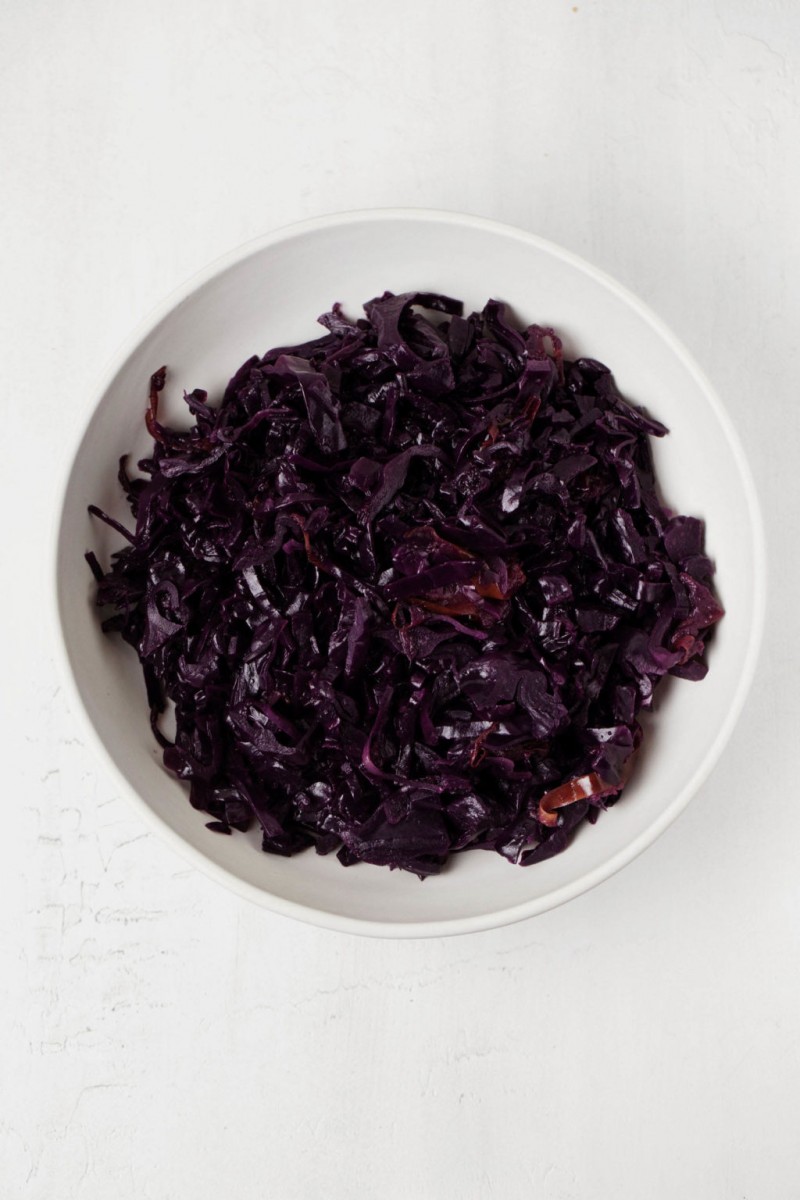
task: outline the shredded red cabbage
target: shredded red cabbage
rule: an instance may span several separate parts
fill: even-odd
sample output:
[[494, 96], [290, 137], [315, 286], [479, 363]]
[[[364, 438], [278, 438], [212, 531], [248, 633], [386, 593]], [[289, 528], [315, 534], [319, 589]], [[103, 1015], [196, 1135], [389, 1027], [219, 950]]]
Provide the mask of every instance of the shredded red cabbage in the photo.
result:
[[[167, 768], [190, 785], [191, 804], [211, 817], [209, 828], [225, 834], [260, 823], [264, 850], [288, 856], [311, 845], [348, 865], [360, 860], [428, 875], [439, 872], [453, 851], [484, 847], [526, 866], [563, 850], [576, 827], [619, 799], [642, 736], [639, 711], [651, 708], [656, 684], [666, 673], [697, 681], [705, 675], [704, 640], [723, 612], [715, 598], [701, 521], [671, 514], [658, 499], [649, 441], [667, 429], [622, 398], [607, 367], [590, 358], [566, 361], [555, 331], [534, 325], [518, 331], [498, 301], [464, 319], [460, 302], [441, 295], [388, 293], [364, 305], [366, 318], [351, 322], [337, 305], [319, 320], [328, 332], [314, 341], [251, 358], [237, 371], [216, 408], [200, 389], [184, 396], [195, 423], [186, 433], [167, 428], [157, 418], [165, 368], [153, 375], [146, 422], [154, 447], [134, 479], [120, 462], [119, 477], [136, 522], [132, 535], [93, 506], [92, 511], [128, 538], [105, 574], [90, 551], [105, 630], [118, 632], [140, 655], [155, 734]], [[175, 704], [174, 744], [158, 727], [168, 700]]]

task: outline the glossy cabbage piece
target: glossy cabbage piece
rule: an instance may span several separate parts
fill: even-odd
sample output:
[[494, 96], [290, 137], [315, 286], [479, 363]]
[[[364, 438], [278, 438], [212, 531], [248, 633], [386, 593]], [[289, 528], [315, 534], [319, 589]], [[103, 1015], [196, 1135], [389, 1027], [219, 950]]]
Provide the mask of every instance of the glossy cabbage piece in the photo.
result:
[[[196, 423], [187, 433], [168, 429], [157, 419], [165, 368], [153, 374], [146, 420], [154, 448], [133, 479], [122, 461], [118, 474], [136, 523], [127, 540], [105, 573], [90, 551], [106, 631], [119, 633], [138, 652], [165, 765], [189, 785], [191, 801], [222, 834], [259, 822], [265, 851], [289, 855], [312, 845], [348, 865], [361, 860], [427, 875], [438, 872], [453, 852], [482, 847], [525, 866], [565, 849], [575, 827], [617, 801], [633, 768], [642, 733], [638, 718], [664, 674], [702, 679], [706, 636], [720, 616], [701, 521], [669, 513], [658, 496], [649, 442], [666, 428], [622, 399], [607, 368], [593, 359], [564, 360], [558, 335], [536, 325], [517, 330], [498, 301], [464, 318], [460, 302], [437, 294], [386, 295], [364, 305], [365, 318], [350, 321], [337, 305], [320, 319], [326, 331], [318, 340], [253, 357], [238, 370], [217, 406], [200, 390], [184, 396]], [[174, 743], [158, 727], [168, 700], [176, 707]]]

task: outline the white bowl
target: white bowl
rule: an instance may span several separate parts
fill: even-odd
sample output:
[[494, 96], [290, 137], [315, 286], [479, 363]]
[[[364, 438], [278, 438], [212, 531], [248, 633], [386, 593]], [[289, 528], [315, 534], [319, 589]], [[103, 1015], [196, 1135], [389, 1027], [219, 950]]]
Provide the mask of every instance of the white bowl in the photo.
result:
[[[763, 620], [765, 577], [763, 538], [755, 493], [741, 448], [720, 401], [684, 347], [646, 307], [617, 283], [577, 257], [533, 235], [478, 218], [430, 211], [388, 210], [331, 216], [280, 230], [236, 250], [188, 282], [149, 318], [116, 357], [99, 388], [65, 482], [55, 556], [56, 603], [66, 676], [90, 740], [142, 817], [193, 863], [235, 891], [280, 913], [339, 930], [384, 936], [429, 936], [480, 930], [531, 916], [578, 895], [631, 861], [672, 822], [707, 776], [729, 738], [753, 674]], [[421, 883], [415, 876], [362, 864], [345, 870], [333, 857], [307, 852], [287, 860], [257, 851], [258, 834], [221, 837], [205, 829], [206, 816], [191, 809], [182, 786], [164, 770], [149, 728], [140, 668], [132, 649], [100, 632], [84, 550], [92, 546], [104, 563], [121, 539], [86, 513], [91, 502], [122, 519], [129, 516], [115, 477], [118, 457], [129, 451], [142, 456], [148, 445], [143, 419], [149, 374], [166, 362], [170, 397], [200, 386], [218, 395], [232, 372], [250, 355], [322, 333], [314, 319], [338, 299], [351, 313], [383, 290], [444, 291], [479, 309], [490, 296], [509, 301], [519, 319], [552, 325], [564, 335], [567, 354], [597, 357], [611, 366], [622, 392], [665, 422], [672, 432], [654, 448], [665, 501], [674, 509], [706, 518], [708, 551], [717, 561], [719, 592], [726, 611], [709, 651], [710, 672], [702, 683], [671, 682], [649, 732], [646, 756], [620, 802], [593, 826], [583, 825], [566, 853], [529, 868], [514, 867], [494, 853], [458, 854], [444, 874]]]

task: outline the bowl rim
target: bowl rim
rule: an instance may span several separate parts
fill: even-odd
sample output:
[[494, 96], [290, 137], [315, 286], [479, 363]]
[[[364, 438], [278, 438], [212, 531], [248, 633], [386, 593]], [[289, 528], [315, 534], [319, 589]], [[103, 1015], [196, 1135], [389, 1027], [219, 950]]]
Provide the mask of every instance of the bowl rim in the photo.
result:
[[[92, 399], [71, 445], [57, 484], [47, 560], [50, 565], [48, 593], [55, 655], [71, 712], [78, 718], [85, 740], [121, 792], [150, 828], [186, 861], [233, 892], [273, 912], [337, 932], [387, 938], [425, 938], [480, 932], [517, 922], [564, 904], [608, 879], [649, 847], [676, 819], [713, 770], [738, 721], [756, 669], [764, 628], [766, 601], [766, 551], [763, 520], [752, 474], [736, 430], [709, 379], [684, 345], [660, 317], [624, 285], [582, 257], [541, 236], [506, 223], [453, 210], [391, 207], [337, 212], [289, 223], [237, 245], [185, 279], [143, 317], [107, 360], [90, 391]], [[99, 400], [105, 395], [122, 366], [141, 343], [171, 311], [219, 274], [272, 245], [314, 232], [363, 223], [385, 222], [433, 222], [491, 233], [535, 247], [572, 266], [615, 295], [652, 328], [683, 365], [704, 394], [727, 437], [743, 487], [753, 531], [753, 617], [738, 682], [722, 724], [695, 771], [654, 822], [612, 857], [564, 886], [517, 905], [465, 917], [399, 922], [347, 916], [284, 898], [248, 882], [188, 843], [152, 809], [129, 783], [101, 739], [85, 707], [68, 658], [59, 595], [58, 561], [64, 509], [77, 453], [89, 429]]]

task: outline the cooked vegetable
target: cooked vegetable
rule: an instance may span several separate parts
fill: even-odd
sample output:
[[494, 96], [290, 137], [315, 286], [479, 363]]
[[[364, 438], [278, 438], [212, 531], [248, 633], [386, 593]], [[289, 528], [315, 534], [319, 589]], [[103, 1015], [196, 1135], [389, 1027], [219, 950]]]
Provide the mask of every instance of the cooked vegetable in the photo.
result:
[[[99, 605], [110, 611], [102, 625], [135, 647], [142, 664], [153, 725], [167, 768], [190, 785], [191, 803], [211, 816], [209, 828], [225, 833], [260, 822], [265, 850], [287, 856], [311, 845], [348, 865], [361, 860], [427, 875], [438, 872], [453, 851], [485, 847], [525, 866], [563, 850], [576, 827], [619, 799], [643, 734], [638, 719], [664, 674], [703, 678], [705, 636], [720, 616], [700, 520], [670, 514], [658, 498], [649, 442], [666, 428], [623, 400], [607, 367], [589, 357], [566, 362], [556, 333], [534, 325], [519, 332], [496, 300], [464, 319], [460, 302], [436, 294], [387, 294], [365, 305], [366, 320], [349, 321], [338, 306], [319, 319], [328, 332], [317, 340], [250, 359], [236, 373], [216, 408], [202, 390], [184, 396], [195, 423], [186, 433], [167, 428], [157, 418], [165, 368], [153, 374], [146, 422], [154, 447], [134, 479], [122, 459], [118, 475], [136, 521], [132, 535], [95, 508], [91, 509], [129, 539], [105, 574], [90, 551]], [[168, 700], [174, 703], [177, 732], [173, 744], [158, 727]]]

